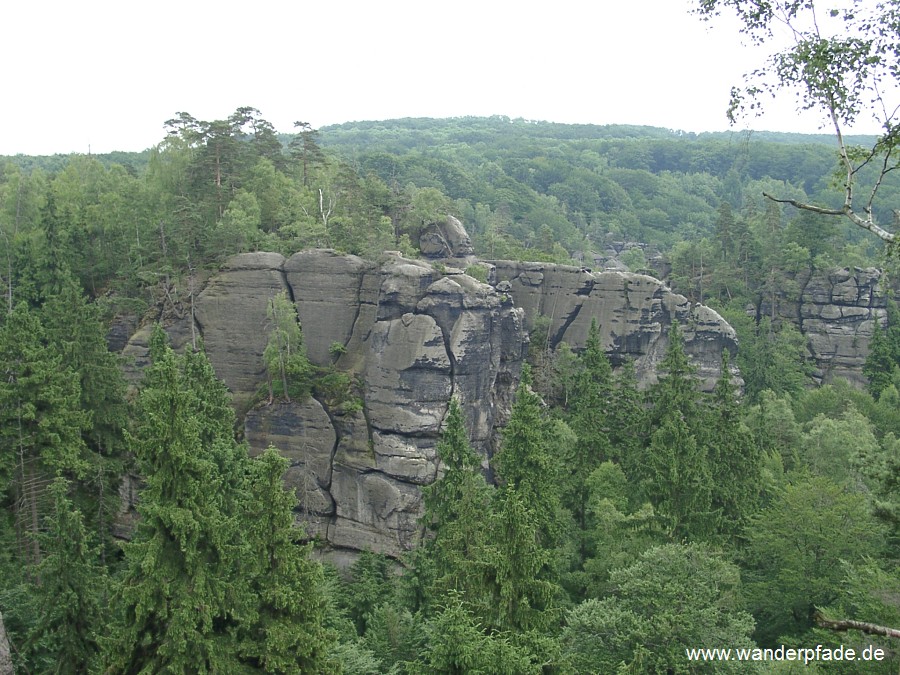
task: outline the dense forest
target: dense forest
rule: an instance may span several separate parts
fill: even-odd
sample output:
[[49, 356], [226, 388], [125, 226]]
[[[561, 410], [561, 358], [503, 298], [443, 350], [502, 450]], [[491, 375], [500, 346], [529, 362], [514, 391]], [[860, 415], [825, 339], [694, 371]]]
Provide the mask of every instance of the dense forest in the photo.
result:
[[[357, 123], [317, 130], [302, 122], [282, 134], [249, 106], [223, 120], [203, 121], [183, 112], [166, 122], [162, 142], [144, 153], [101, 156], [6, 157], [0, 165], [0, 371], [0, 610], [17, 672], [674, 673], [796, 671], [800, 664], [688, 660], [686, 648], [878, 648], [883, 660], [815, 662], [803, 672], [894, 673], [900, 664], [897, 648], [887, 637], [822, 628], [831, 619], [900, 627], [900, 313], [892, 303], [871, 344], [865, 391], [841, 381], [812, 388], [803, 335], [759, 310], [772, 292], [790, 292], [799, 274], [845, 266], [896, 266], [877, 242], [838, 220], [797, 211], [761, 197], [763, 190], [799, 200], [839, 203], [833, 188], [836, 153], [822, 138], [771, 134], [687, 134], [660, 129], [562, 125], [497, 117]], [[415, 257], [422, 229], [450, 214], [464, 221], [479, 257], [617, 266], [664, 276], [676, 291], [717, 308], [738, 330], [742, 390], [725, 373], [711, 393], [702, 393], [675, 323], [656, 384], [641, 391], [628, 364], [614, 372], [593, 327], [584, 349], [547, 348], [540, 320], [499, 447], [489, 466], [471, 449], [458, 402], [450, 399], [439, 454], [444, 472], [425, 491], [424, 535], [415, 550], [399, 561], [367, 552], [341, 572], [318, 559], [316, 546], [294, 522], [295, 496], [282, 487], [285, 460], [273, 450], [251, 460], [225, 386], [215, 377], [198, 336], [180, 353], [171, 348], [162, 329], [153, 331], [149, 364], [138, 383], [125, 381], [121, 358], [107, 347], [110, 323], [121, 316], [159, 323], [192, 308], [193, 297], [222, 262], [234, 253], [327, 247], [371, 258], [390, 248]], [[287, 296], [270, 303], [268, 378], [258, 404], [347, 388], [338, 371], [313, 367], [304, 354], [302, 329]], [[124, 474], [140, 475], [139, 520], [125, 542], [118, 519]], [[884, 223], [900, 198], [900, 185], [886, 181], [874, 207]]]

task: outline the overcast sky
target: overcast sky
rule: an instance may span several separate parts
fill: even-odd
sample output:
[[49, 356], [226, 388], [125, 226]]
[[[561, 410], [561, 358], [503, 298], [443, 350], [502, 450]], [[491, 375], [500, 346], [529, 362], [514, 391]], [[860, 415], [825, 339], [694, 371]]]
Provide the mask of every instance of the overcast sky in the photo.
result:
[[[399, 1], [303, 2], [181, 0], [173, 3], [84, 0], [11, 2], [5, 7], [0, 45], [3, 103], [0, 107], [0, 154], [137, 151], [161, 141], [164, 121], [182, 110], [204, 120], [222, 119], [242, 105], [254, 106], [280, 131], [291, 131], [294, 120], [308, 121], [315, 127], [348, 121], [399, 118], [503, 115], [561, 122], [650, 125], [696, 132], [728, 129], [725, 111], [730, 87], [741, 82], [742, 74], [761, 64], [764, 54], [742, 45], [734, 20], [719, 20], [710, 26], [689, 13], [691, 0], [555, 1], [538, 3], [457, 0], [449, 4]], [[820, 125], [783, 105], [762, 119], [748, 120], [746, 127], [815, 133]]]

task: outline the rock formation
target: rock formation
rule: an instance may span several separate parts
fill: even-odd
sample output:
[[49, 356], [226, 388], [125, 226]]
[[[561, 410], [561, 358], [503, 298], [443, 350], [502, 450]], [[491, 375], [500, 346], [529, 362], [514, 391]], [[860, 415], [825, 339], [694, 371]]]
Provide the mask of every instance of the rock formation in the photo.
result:
[[[498, 429], [505, 424], [528, 342], [528, 328], [539, 314], [550, 318], [552, 345], [565, 341], [577, 348], [583, 345], [592, 317], [598, 320], [606, 348], [615, 363], [633, 358], [641, 383], [651, 382], [667, 345], [667, 328], [676, 318], [684, 327], [686, 347], [708, 388], [717, 379], [722, 349], [736, 349], [734, 331], [714, 311], [690, 303], [651, 277], [617, 272], [592, 273], [582, 268], [548, 264], [491, 262], [488, 285], [451, 266], [407, 259], [390, 252], [375, 262], [326, 250], [301, 251], [287, 259], [275, 253], [247, 253], [232, 258], [196, 298], [193, 327], [188, 313], [169, 327], [174, 343], [184, 344], [201, 334], [212, 365], [232, 392], [254, 454], [273, 444], [292, 462], [285, 479], [296, 492], [308, 533], [330, 543], [333, 552], [369, 549], [395, 556], [413, 547], [420, 535], [421, 487], [433, 481], [438, 469], [435, 449], [451, 395], [459, 398], [473, 445], [487, 460], [495, 449]], [[262, 355], [267, 341], [266, 306], [269, 297], [286, 290], [296, 305], [310, 359], [320, 367], [332, 366], [356, 379], [358, 405], [332, 404], [322, 399], [253, 405], [265, 380]], [[139, 366], [146, 361], [146, 329], [137, 332], [125, 349]]]
[[733, 356], [736, 349], [736, 333], [716, 312], [702, 305], [692, 304], [683, 296], [674, 293], [662, 282], [649, 276], [616, 271], [592, 272], [588, 269], [554, 264], [493, 261], [497, 288], [508, 292], [516, 305], [525, 308], [527, 329], [532, 329], [535, 318], [542, 315], [550, 320], [549, 346], [554, 347], [564, 341], [577, 348], [584, 344], [592, 319], [597, 319], [606, 351], [615, 366], [632, 359], [640, 383], [645, 386], [655, 381], [657, 365], [664, 356], [668, 343], [668, 326], [677, 319], [684, 332], [686, 350], [697, 368], [703, 390], [711, 390], [719, 376], [722, 352], [727, 348]]
[[802, 276], [794, 280], [794, 288], [780, 291], [773, 297], [766, 297], [758, 308], [753, 309], [758, 315], [792, 321], [805, 336], [810, 354], [816, 365], [815, 377], [820, 382], [827, 382], [837, 377], [845, 378], [862, 387], [866, 383], [862, 370], [876, 322], [885, 323], [889, 290], [883, 287], [881, 270], [873, 268], [843, 268], [827, 274], [823, 273]]

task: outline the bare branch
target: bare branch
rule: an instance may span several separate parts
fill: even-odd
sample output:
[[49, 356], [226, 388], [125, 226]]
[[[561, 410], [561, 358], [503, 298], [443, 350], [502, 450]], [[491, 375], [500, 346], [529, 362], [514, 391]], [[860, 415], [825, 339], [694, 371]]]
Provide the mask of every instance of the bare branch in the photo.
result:
[[900, 630], [875, 624], [852, 620], [828, 620], [818, 610], [813, 617], [817, 626], [831, 630], [841, 632], [852, 630], [858, 630], [866, 634], [877, 635], [900, 639]]
[[854, 224], [874, 234], [887, 243], [893, 243], [896, 239], [896, 235], [884, 229], [875, 223], [871, 214], [864, 218], [854, 211], [850, 204], [846, 203], [841, 209], [826, 208], [792, 199], [783, 199], [775, 197], [767, 192], [763, 192], [763, 196], [776, 203], [788, 204], [796, 208], [821, 215], [836, 216], [844, 216], [851, 220]]
[[791, 199], [784, 199], [776, 197], [767, 192], [763, 192], [763, 196], [772, 201], [778, 203], [788, 204], [802, 210], [810, 211], [821, 215], [838, 216], [846, 215], [844, 209], [832, 209], [821, 207]]

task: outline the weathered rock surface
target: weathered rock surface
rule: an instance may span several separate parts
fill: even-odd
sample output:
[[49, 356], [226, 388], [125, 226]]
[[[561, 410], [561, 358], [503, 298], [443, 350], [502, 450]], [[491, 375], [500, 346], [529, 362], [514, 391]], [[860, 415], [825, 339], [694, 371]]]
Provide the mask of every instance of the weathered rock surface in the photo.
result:
[[432, 259], [459, 259], [474, 258], [474, 249], [469, 236], [461, 222], [454, 217], [448, 216], [445, 221], [432, 224], [420, 235], [419, 248], [424, 257]]
[[549, 338], [552, 348], [564, 341], [576, 348], [584, 345], [592, 320], [597, 320], [604, 346], [613, 364], [617, 365], [628, 359], [632, 360], [640, 383], [644, 386], [655, 381], [658, 362], [664, 357], [668, 344], [668, 327], [677, 319], [684, 333], [686, 351], [697, 368], [704, 389], [711, 391], [719, 375], [722, 351], [726, 349], [733, 355], [736, 350], [736, 333], [716, 312], [702, 305], [693, 305], [683, 296], [673, 293], [663, 282], [648, 276], [616, 271], [591, 272], [583, 268], [552, 264], [493, 261], [498, 288], [507, 289], [514, 303], [525, 309], [529, 330], [537, 317], [542, 315], [550, 320]]
[[[687, 349], [709, 387], [718, 375], [722, 349], [735, 350], [734, 331], [714, 311], [688, 302], [651, 277], [615, 272], [591, 273], [577, 267], [497, 261], [489, 265], [491, 285], [482, 283], [454, 268], [387, 254], [375, 263], [325, 250], [299, 252], [286, 260], [278, 254], [257, 253], [237, 255], [208, 284], [196, 299], [195, 320], [214, 368], [235, 395], [236, 406], [244, 416], [246, 437], [256, 454], [273, 444], [291, 461], [285, 480], [296, 491], [308, 533], [325, 540], [336, 550], [373, 550], [396, 556], [414, 546], [420, 535], [421, 487], [433, 481], [438, 471], [436, 447], [451, 394], [460, 399], [473, 445], [487, 459], [496, 447], [498, 429], [506, 423], [528, 341], [527, 329], [540, 314], [550, 318], [552, 344], [565, 341], [577, 348], [583, 346], [592, 317], [598, 320], [606, 349], [615, 363], [632, 358], [642, 383], [651, 382], [667, 345], [668, 326], [677, 319], [684, 328]], [[269, 298], [285, 289], [295, 301], [311, 361], [324, 367], [336, 360], [337, 368], [358, 379], [362, 407], [329, 406], [316, 400], [247, 407], [264, 382], [263, 352], [267, 339], [266, 305]], [[125, 349], [139, 361], [146, 356], [146, 331], [138, 331]], [[190, 323], [172, 326], [180, 342], [190, 339]]]
[[861, 372], [868, 352], [876, 321], [885, 324], [887, 300], [891, 290], [884, 287], [881, 271], [875, 268], [844, 268], [827, 273], [818, 273], [797, 278], [794, 292], [782, 291], [773, 298], [766, 298], [755, 311], [761, 316], [774, 317], [794, 323], [805, 336], [810, 354], [816, 365], [815, 378], [821, 382], [827, 382], [837, 377], [845, 378], [862, 387], [867, 382]]

